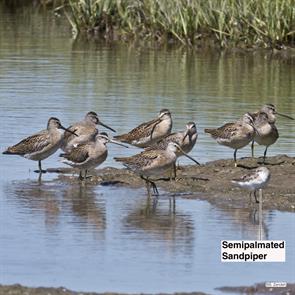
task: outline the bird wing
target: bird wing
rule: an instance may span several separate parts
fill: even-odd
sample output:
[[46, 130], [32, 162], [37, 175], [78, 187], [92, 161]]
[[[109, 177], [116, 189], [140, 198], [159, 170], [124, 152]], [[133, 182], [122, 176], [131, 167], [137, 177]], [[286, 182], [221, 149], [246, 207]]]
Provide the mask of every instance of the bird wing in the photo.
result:
[[154, 144], [150, 146], [145, 149], [146, 151], [155, 150], [165, 150], [170, 142], [177, 142], [175, 143], [179, 144], [179, 136], [178, 138], [177, 133], [173, 133], [168, 135], [167, 135], [163, 138], [158, 141]]
[[232, 181], [239, 182], [246, 182], [253, 181], [256, 177], [257, 179], [257, 173], [253, 172], [255, 173], [251, 172], [253, 173], [249, 173], [242, 176], [240, 178], [232, 179]]
[[159, 119], [157, 118], [150, 121], [146, 122], [145, 122], [133, 129], [128, 133], [122, 135], [114, 136], [114, 138], [115, 138], [122, 141], [129, 142], [136, 139], [140, 138], [143, 135], [147, 137], [150, 136], [152, 136], [152, 134], [155, 128], [159, 121]]
[[207, 133], [211, 134], [212, 137], [216, 139], [217, 138], [223, 138], [225, 139], [235, 135], [236, 131], [237, 131], [237, 127], [236, 123], [226, 123], [226, 124], [218, 128], [213, 129], [215, 128], [209, 129], [211, 128], [206, 128], [204, 131]]
[[61, 154], [60, 156], [74, 163], [80, 163], [84, 162], [88, 159], [89, 155], [89, 151], [88, 153], [89, 148], [89, 144], [79, 144], [79, 145], [71, 149], [69, 152]]
[[26, 138], [21, 141], [15, 145], [11, 147], [8, 148], [8, 151], [13, 154], [24, 155], [33, 153], [41, 151], [45, 148], [51, 144], [50, 139], [50, 137], [46, 129], [42, 131]]
[[129, 157], [113, 158], [117, 161], [121, 162], [127, 167], [131, 169], [139, 169], [143, 167], [147, 166], [153, 161], [159, 157], [159, 151], [157, 152], [153, 150], [149, 151], [143, 151], [142, 153]]
[[226, 124], [216, 129], [217, 130], [216, 135], [217, 133], [217, 137], [223, 138], [226, 139], [235, 136], [240, 126], [235, 123], [226, 123]]

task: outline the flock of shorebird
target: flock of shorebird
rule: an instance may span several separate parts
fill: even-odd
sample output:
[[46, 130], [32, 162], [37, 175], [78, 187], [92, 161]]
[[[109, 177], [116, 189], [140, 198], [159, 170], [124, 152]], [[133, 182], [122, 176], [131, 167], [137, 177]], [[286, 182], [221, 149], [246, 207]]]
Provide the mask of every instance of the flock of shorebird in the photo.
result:
[[[187, 154], [193, 149], [198, 137], [197, 129], [195, 122], [187, 122], [185, 131], [171, 133], [172, 125], [172, 118], [169, 109], [162, 109], [156, 119], [143, 123], [125, 134], [114, 136], [115, 140], [110, 138], [106, 132], [99, 133], [97, 125], [103, 126], [114, 132], [116, 131], [100, 121], [95, 112], [88, 112], [83, 121], [75, 123], [68, 128], [62, 126], [59, 119], [52, 117], [48, 120], [47, 128], [21, 141], [15, 145], [7, 148], [2, 154], [19, 155], [32, 160], [38, 161], [40, 176], [47, 171], [42, 170], [41, 161], [53, 154], [60, 148], [65, 152], [59, 155], [65, 164], [79, 169], [79, 179], [85, 180], [89, 169], [96, 167], [107, 159], [107, 143], [112, 143], [127, 147], [124, 143], [146, 149], [142, 152], [130, 157], [113, 157], [116, 161], [120, 162], [145, 180], [149, 196], [152, 188], [154, 194], [159, 195], [154, 178], [163, 176], [167, 171], [174, 171], [173, 177], [176, 177], [175, 163], [178, 157], [186, 156], [200, 166], [200, 164]], [[237, 151], [252, 142], [252, 156], [254, 156], [254, 142], [265, 147], [263, 162], [264, 164], [268, 147], [277, 141], [279, 134], [275, 124], [277, 114], [293, 120], [290, 116], [277, 112], [275, 106], [271, 104], [266, 104], [257, 112], [243, 114], [242, 118], [233, 123], [228, 123], [218, 128], [206, 128], [204, 133], [208, 133], [220, 144], [234, 149], [234, 163], [236, 168], [237, 164], [236, 156]], [[264, 167], [260, 167], [253, 172], [233, 182], [240, 186], [253, 191], [256, 199], [256, 190], [265, 186], [270, 177], [269, 170]]]

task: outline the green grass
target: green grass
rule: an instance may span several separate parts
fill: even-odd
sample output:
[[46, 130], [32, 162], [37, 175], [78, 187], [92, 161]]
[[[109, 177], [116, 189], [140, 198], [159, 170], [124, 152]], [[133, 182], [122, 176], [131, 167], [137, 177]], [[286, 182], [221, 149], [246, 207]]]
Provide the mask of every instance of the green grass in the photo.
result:
[[295, 46], [295, 0], [69, 0], [65, 8], [65, 12], [75, 34], [86, 32], [94, 33], [107, 39], [154, 41], [161, 43], [173, 41], [190, 46], [201, 44], [206, 41], [212, 41], [221, 47], [249, 47], [280, 48], [284, 46]]

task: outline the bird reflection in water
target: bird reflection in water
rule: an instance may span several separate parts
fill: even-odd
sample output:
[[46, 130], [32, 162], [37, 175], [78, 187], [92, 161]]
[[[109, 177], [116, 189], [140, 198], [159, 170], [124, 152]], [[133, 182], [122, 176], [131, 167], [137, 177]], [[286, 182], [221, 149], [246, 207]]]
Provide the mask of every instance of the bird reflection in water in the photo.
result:
[[5, 191], [10, 201], [17, 202], [20, 206], [21, 210], [27, 212], [31, 215], [35, 215], [44, 216], [44, 222], [48, 231], [51, 231], [58, 228], [62, 222], [66, 220], [70, 215], [71, 219], [70, 223], [75, 224], [75, 227], [82, 226], [85, 230], [85, 225], [90, 226], [96, 232], [104, 232], [106, 228], [106, 214], [105, 205], [98, 197], [94, 191], [94, 187], [78, 185], [59, 184], [56, 180], [48, 181], [43, 181], [41, 184], [32, 180], [24, 182], [16, 182], [12, 185], [6, 186]]
[[[106, 228], [106, 214], [105, 203], [99, 199], [99, 195], [95, 191], [95, 186], [86, 186], [80, 183], [80, 184], [68, 186], [63, 192], [63, 201], [66, 205], [67, 210], [69, 210], [71, 214], [79, 219], [78, 224], [82, 225], [86, 224], [90, 225], [94, 227], [96, 232], [103, 232]], [[77, 219], [73, 221], [77, 224]]]
[[[266, 214], [258, 206], [253, 206], [249, 208], [237, 208], [221, 209], [222, 215], [225, 215], [225, 218], [230, 220], [233, 227], [241, 233], [242, 239], [255, 240], [267, 240], [269, 236], [269, 230], [265, 221], [265, 218], [271, 218], [271, 214]], [[224, 220], [224, 217], [218, 217], [219, 220]]]
[[193, 220], [193, 217], [186, 213], [175, 210], [175, 208], [167, 198], [145, 198], [137, 207], [131, 211], [123, 221], [124, 231], [140, 234], [144, 233], [144, 238], [165, 242], [165, 246], [172, 252], [183, 251], [188, 255], [192, 255], [193, 251], [194, 240], [195, 234], [194, 235], [195, 228]]

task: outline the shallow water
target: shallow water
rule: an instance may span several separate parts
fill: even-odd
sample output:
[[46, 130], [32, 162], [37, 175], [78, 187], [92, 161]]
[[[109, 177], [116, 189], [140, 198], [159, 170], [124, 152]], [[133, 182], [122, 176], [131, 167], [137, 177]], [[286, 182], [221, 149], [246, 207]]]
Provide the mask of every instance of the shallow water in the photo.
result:
[[[148, 203], [143, 189], [135, 190], [117, 187], [107, 187], [66, 183], [56, 175], [44, 175], [41, 185], [32, 171], [38, 166], [35, 162], [12, 156], [0, 155], [0, 180], [0, 284], [19, 283], [31, 286], [64, 286], [71, 289], [87, 291], [150, 292], [199, 291], [215, 293], [214, 288], [226, 285], [248, 285], [263, 281], [294, 281], [295, 241], [294, 235], [295, 223], [294, 213], [264, 211], [263, 234], [265, 239], [287, 240], [287, 262], [267, 264], [221, 264], [220, 259], [220, 239], [258, 239], [257, 213], [253, 208], [221, 209], [202, 201], [190, 200], [176, 196], [176, 211], [171, 206], [170, 195], [163, 192], [158, 203]], [[181, 49], [168, 50], [140, 49], [124, 46], [110, 46], [83, 41], [74, 42], [61, 20], [51, 23], [52, 15], [19, 11], [16, 16], [0, 9], [0, 98], [1, 150], [27, 136], [45, 127], [48, 117], [56, 116], [66, 125], [78, 120], [90, 109], [99, 114], [102, 121], [116, 129], [119, 133], [127, 131], [142, 121], [152, 119], [161, 108], [169, 108], [173, 114], [174, 130], [181, 130], [188, 121], [196, 121], [200, 137], [191, 155], [203, 163], [210, 160], [232, 157], [233, 151], [218, 145], [202, 131], [206, 127], [213, 127], [238, 118], [245, 112], [255, 110], [265, 103], [274, 103], [280, 111], [294, 116], [295, 102], [294, 64], [288, 60], [270, 59], [268, 55], [256, 54], [214, 55], [209, 53], [193, 54]], [[280, 138], [269, 150], [269, 155], [284, 154], [295, 156], [295, 129], [293, 121], [278, 119]], [[109, 157], [103, 166], [119, 166], [112, 160], [113, 156], [133, 154], [139, 150], [135, 148], [127, 150], [114, 146], [109, 146]], [[55, 155], [43, 162], [44, 167], [60, 167], [59, 158]], [[248, 156], [251, 148], [247, 147], [238, 152], [238, 156]], [[257, 154], [263, 154], [263, 148], [257, 148]]]

